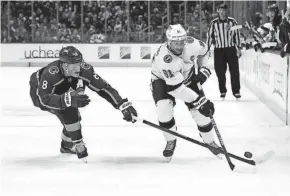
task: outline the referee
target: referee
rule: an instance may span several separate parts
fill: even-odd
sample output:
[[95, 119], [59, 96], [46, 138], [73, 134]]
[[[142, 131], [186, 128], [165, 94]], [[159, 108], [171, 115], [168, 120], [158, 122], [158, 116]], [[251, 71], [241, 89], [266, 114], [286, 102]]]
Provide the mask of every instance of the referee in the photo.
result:
[[220, 97], [224, 99], [226, 95], [227, 91], [226, 86], [226, 76], [227, 64], [229, 65], [229, 69], [231, 77], [231, 81], [232, 91], [233, 95], [238, 99], [241, 98], [240, 89], [240, 82], [239, 63], [238, 58], [242, 55], [240, 50], [241, 46], [240, 39], [240, 34], [238, 30], [230, 31], [230, 27], [237, 25], [237, 23], [235, 19], [226, 15], [227, 8], [227, 4], [222, 4], [218, 6], [218, 18], [211, 21], [207, 34], [207, 43], [209, 50], [212, 44], [214, 45], [214, 67], [218, 80], [220, 93]]

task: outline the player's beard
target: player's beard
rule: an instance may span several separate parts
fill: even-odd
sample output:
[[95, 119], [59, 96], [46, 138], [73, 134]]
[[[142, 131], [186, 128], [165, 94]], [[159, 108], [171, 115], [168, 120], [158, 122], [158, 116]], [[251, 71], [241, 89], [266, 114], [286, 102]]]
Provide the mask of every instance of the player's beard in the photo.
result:
[[177, 55], [180, 55], [182, 53], [183, 49], [184, 48], [179, 49], [171, 47], [170, 47], [172, 52]]
[[180, 55], [182, 53], [183, 49], [184, 48], [178, 49], [177, 49], [173, 47], [170, 45], [168, 45], [168, 49], [174, 54], [176, 55]]

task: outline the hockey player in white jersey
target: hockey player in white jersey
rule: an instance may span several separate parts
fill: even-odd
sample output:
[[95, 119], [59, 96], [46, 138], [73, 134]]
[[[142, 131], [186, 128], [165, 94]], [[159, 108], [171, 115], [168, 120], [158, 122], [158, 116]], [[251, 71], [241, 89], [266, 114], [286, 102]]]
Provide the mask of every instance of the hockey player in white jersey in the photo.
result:
[[[159, 125], [172, 131], [177, 131], [173, 114], [173, 110], [176, 103], [175, 98], [179, 99], [185, 102], [190, 112], [192, 117], [196, 122], [200, 135], [205, 143], [217, 148], [219, 148], [215, 141], [213, 126], [209, 117], [210, 113], [214, 114], [214, 104], [203, 96], [199, 94], [199, 90], [197, 86], [197, 82], [203, 83], [208, 79], [211, 74], [210, 70], [206, 67], [208, 58], [207, 53], [208, 50], [205, 43], [192, 37], [187, 36], [186, 32], [180, 24], [170, 25], [167, 31], [166, 30], [167, 41], [160, 46], [154, 55], [152, 61], [152, 73], [151, 71], [152, 89], [153, 96], [156, 106], [156, 110], [158, 115]], [[163, 152], [163, 156], [169, 161], [170, 161], [176, 146], [176, 137], [170, 134], [163, 132], [167, 144]], [[220, 153], [216, 150], [210, 149], [213, 154], [220, 157]], [[197, 76], [195, 73], [195, 66], [199, 66]]]

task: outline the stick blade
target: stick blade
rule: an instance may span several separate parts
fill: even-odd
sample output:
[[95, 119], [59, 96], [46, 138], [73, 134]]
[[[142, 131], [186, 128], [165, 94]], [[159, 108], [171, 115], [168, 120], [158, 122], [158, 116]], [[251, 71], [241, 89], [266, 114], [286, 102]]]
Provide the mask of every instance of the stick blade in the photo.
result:
[[261, 156], [254, 160], [256, 164], [261, 164], [267, 162], [271, 157], [275, 155], [275, 152], [273, 151], [269, 151], [266, 153], [262, 156]]

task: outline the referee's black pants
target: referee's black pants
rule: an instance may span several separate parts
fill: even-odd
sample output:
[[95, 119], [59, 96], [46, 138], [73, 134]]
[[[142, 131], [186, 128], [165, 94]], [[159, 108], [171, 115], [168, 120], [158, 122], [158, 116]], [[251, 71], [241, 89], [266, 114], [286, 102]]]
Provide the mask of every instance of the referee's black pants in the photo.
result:
[[227, 48], [215, 48], [214, 51], [214, 67], [218, 80], [220, 93], [225, 93], [227, 92], [226, 85], [226, 76], [227, 64], [229, 65], [229, 69], [231, 77], [231, 82], [232, 92], [233, 94], [240, 93], [240, 81], [239, 64], [236, 47], [229, 47]]

